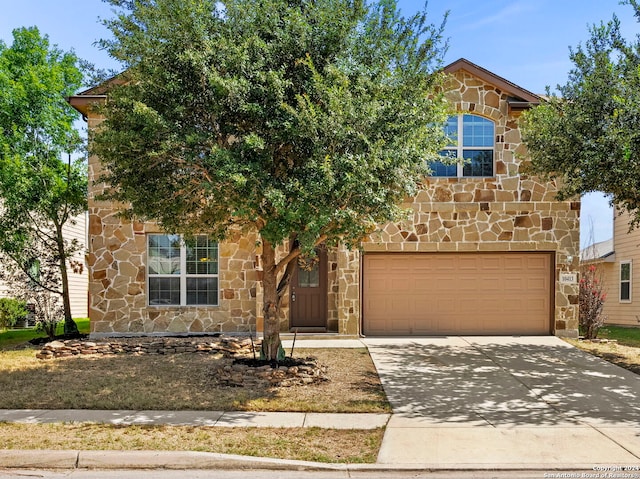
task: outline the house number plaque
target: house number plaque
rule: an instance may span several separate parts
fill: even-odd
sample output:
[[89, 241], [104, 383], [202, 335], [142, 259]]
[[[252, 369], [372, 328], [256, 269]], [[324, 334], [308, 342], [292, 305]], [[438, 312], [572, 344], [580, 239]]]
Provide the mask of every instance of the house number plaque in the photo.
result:
[[577, 273], [571, 273], [561, 272], [560, 275], [559, 279], [560, 283], [567, 284], [576, 284], [577, 282]]

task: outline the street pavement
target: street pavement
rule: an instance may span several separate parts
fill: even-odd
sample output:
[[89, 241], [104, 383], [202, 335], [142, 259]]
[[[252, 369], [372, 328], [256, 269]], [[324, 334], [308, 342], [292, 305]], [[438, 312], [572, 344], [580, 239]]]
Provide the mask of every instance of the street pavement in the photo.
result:
[[[0, 410], [0, 421], [33, 423], [42, 422], [102, 422], [114, 424], [158, 424], [239, 427], [288, 427], [369, 428], [387, 426], [377, 464], [361, 465], [325, 464], [192, 452], [130, 451], [22, 451], [0, 450], [0, 466], [27, 469], [209, 469], [320, 470], [353, 473], [365, 471], [497, 471], [538, 471], [541, 477], [562, 477], [558, 470], [590, 477], [640, 477], [640, 380], [638, 376], [585, 353], [554, 337], [484, 337], [382, 338], [313, 340], [297, 337], [296, 347], [368, 347], [393, 410], [392, 415], [170, 411]], [[284, 348], [292, 347], [289, 339]]]

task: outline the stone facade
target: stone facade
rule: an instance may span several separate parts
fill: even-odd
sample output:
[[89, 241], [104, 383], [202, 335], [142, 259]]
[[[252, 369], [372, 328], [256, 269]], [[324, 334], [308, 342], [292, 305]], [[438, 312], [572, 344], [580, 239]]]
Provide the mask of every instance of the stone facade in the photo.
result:
[[423, 188], [405, 207], [414, 213], [407, 221], [385, 225], [364, 243], [364, 252], [394, 251], [415, 252], [553, 252], [555, 256], [555, 308], [553, 329], [557, 335], [576, 337], [578, 329], [578, 285], [561, 283], [559, 277], [561, 272], [577, 272], [579, 260], [579, 223], [580, 203], [575, 201], [556, 202], [557, 186], [526, 175], [522, 168], [526, 165], [526, 149], [522, 142], [518, 125], [519, 112], [510, 107], [510, 93], [473, 75], [463, 68], [452, 72], [448, 98], [458, 112], [469, 112], [492, 120], [495, 124], [495, 176], [487, 178], [428, 178]]
[[[90, 291], [89, 312], [92, 337], [114, 336], [179, 335], [226, 332], [231, 333], [256, 333], [256, 305], [258, 272], [256, 266], [256, 234], [242, 234], [238, 232], [219, 246], [219, 305], [214, 307], [182, 306], [149, 306], [146, 291], [146, 243], [148, 234], [161, 232], [154, 223], [129, 222], [118, 215], [118, 205], [95, 199], [105, 191], [103, 186], [92, 181], [103, 173], [99, 158], [94, 156], [89, 159], [89, 235], [90, 241], [88, 258]], [[96, 128], [101, 120], [95, 117], [89, 117], [89, 128]]]
[[[579, 252], [579, 202], [556, 202], [557, 186], [525, 175], [526, 151], [521, 141], [518, 119], [522, 101], [514, 103], [514, 93], [528, 92], [466, 61], [460, 61], [447, 68], [451, 78], [449, 99], [457, 112], [469, 112], [491, 120], [495, 123], [494, 176], [483, 178], [427, 178], [420, 193], [404, 205], [413, 214], [405, 221], [384, 225], [363, 243], [362, 252], [346, 250], [343, 246], [329, 252], [327, 331], [354, 336], [361, 332], [361, 255], [373, 252], [518, 252], [541, 251], [553, 253], [555, 260], [555, 303], [552, 329], [557, 335], [578, 336], [577, 284], [559, 282], [560, 272], [577, 272]], [[260, 331], [262, 326], [262, 293], [260, 281], [259, 238], [254, 234], [237, 234], [219, 247], [219, 307], [175, 307], [149, 306], [146, 292], [146, 235], [159, 231], [154, 224], [129, 223], [117, 216], [118, 206], [95, 200], [102, 188], [91, 180], [99, 177], [101, 166], [98, 157], [89, 159], [90, 191], [89, 202], [90, 224], [89, 268], [90, 272], [90, 312], [92, 336], [137, 335], [167, 335], [222, 332], [241, 333]], [[289, 331], [289, 305], [286, 299], [282, 307], [281, 331]], [[89, 128], [95, 128], [101, 120], [89, 114]], [[77, 105], [82, 99], [82, 94], [75, 99]]]

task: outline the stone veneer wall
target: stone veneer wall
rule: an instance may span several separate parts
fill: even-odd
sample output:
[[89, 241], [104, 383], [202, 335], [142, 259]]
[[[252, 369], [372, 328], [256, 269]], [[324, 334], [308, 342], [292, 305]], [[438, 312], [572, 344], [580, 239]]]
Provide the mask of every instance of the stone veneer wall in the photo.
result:
[[[364, 243], [363, 252], [384, 251], [470, 251], [546, 251], [555, 253], [556, 286], [554, 329], [557, 335], [576, 336], [578, 328], [578, 284], [561, 284], [558, 280], [560, 271], [577, 272], [579, 253], [579, 202], [555, 202], [556, 186], [523, 174], [522, 167], [526, 151], [521, 141], [517, 115], [510, 113], [506, 93], [460, 70], [452, 80], [450, 98], [459, 112], [470, 112], [492, 119], [496, 125], [495, 176], [490, 178], [430, 178], [425, 181], [425, 189], [404, 206], [413, 210], [413, 218], [408, 221], [385, 225]], [[92, 336], [175, 334], [261, 331], [262, 323], [259, 248], [256, 235], [237, 235], [231, 240], [220, 245], [220, 303], [219, 307], [155, 307], [147, 305], [145, 279], [146, 233], [158, 232], [153, 224], [128, 223], [117, 217], [114, 205], [95, 200], [103, 188], [90, 182], [89, 208], [90, 218], [90, 315]], [[328, 330], [347, 335], [359, 334], [360, 328], [360, 253], [340, 247], [329, 252]], [[96, 157], [89, 158], [90, 178], [98, 178], [102, 166]], [[283, 303], [280, 331], [288, 331], [288, 296]], [[90, 117], [89, 128], [95, 128], [101, 120]]]
[[[88, 255], [90, 300], [89, 311], [92, 337], [150, 335], [170, 335], [225, 332], [230, 333], [242, 333], [255, 332], [257, 283], [255, 234], [244, 235], [239, 232], [227, 241], [219, 244], [219, 306], [160, 307], [147, 305], [146, 284], [146, 234], [160, 232], [154, 223], [137, 223], [124, 220], [117, 215], [117, 205], [97, 200], [96, 196], [103, 192], [103, 186], [89, 181], [89, 251]], [[89, 179], [98, 178], [103, 170], [100, 161], [92, 156], [89, 160]], [[96, 128], [101, 120], [97, 118], [89, 118], [89, 128]]]
[[578, 284], [561, 284], [558, 280], [560, 271], [577, 272], [579, 257], [579, 202], [560, 202], [555, 200], [556, 184], [543, 182], [522, 172], [522, 158], [526, 157], [526, 150], [521, 140], [517, 116], [509, 112], [507, 94], [462, 71], [458, 71], [452, 81], [450, 98], [459, 112], [469, 112], [495, 121], [495, 176], [488, 178], [429, 178], [417, 196], [404, 206], [414, 211], [410, 221], [384, 225], [379, 232], [372, 234], [364, 246], [364, 252], [385, 251], [427, 252], [538, 251], [554, 252], [556, 271], [554, 332], [561, 336], [578, 336]]

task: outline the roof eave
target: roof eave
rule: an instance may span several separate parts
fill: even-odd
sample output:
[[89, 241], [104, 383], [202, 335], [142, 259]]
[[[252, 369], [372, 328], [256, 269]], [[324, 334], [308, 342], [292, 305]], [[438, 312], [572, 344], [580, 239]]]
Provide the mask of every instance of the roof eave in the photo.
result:
[[516, 112], [520, 112], [531, 108], [538, 105], [540, 103], [538, 102], [523, 101], [512, 99], [508, 99], [508, 103], [510, 110]]
[[495, 86], [509, 95], [509, 106], [512, 111], [521, 111], [537, 105], [542, 101], [541, 97], [475, 64], [464, 58], [463, 57], [443, 68], [444, 73], [453, 73], [457, 71], [462, 70]]
[[88, 117], [92, 109], [97, 105], [105, 102], [107, 97], [106, 95], [89, 95], [82, 94], [76, 95], [67, 98], [68, 103], [74, 108], [82, 114], [85, 121]]

